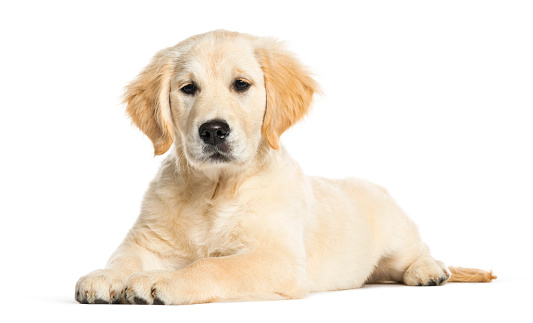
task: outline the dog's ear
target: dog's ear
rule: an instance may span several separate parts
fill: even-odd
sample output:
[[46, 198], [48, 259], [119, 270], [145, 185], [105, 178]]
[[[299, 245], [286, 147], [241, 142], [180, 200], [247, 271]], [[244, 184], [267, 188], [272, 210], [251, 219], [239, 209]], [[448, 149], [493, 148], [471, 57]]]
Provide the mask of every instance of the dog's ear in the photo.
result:
[[154, 56], [150, 64], [126, 87], [124, 95], [124, 101], [127, 105], [126, 111], [136, 125], [149, 137], [153, 144], [155, 155], [160, 155], [165, 153], [171, 146], [174, 138], [170, 107], [170, 81], [175, 65], [177, 55], [175, 47], [171, 47], [160, 51]]
[[308, 112], [313, 98], [313, 94], [320, 91], [318, 84], [314, 81], [309, 72], [293, 55], [289, 53], [283, 48], [282, 44], [274, 40], [266, 39], [262, 39], [260, 44], [256, 50], [256, 55], [263, 72], [266, 91], [266, 109], [264, 117], [262, 130], [265, 137], [271, 147], [275, 149], [279, 149], [279, 142], [281, 134], [285, 131], [292, 125], [304, 117]]

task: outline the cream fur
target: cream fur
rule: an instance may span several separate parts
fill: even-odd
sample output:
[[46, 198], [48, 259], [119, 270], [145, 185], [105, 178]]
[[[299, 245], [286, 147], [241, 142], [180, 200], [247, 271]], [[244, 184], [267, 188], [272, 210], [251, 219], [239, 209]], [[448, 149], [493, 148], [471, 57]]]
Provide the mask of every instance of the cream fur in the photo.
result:
[[[300, 298], [311, 292], [357, 288], [368, 282], [394, 281], [412, 285], [438, 285], [447, 280], [450, 274], [445, 266], [432, 258], [426, 245], [421, 241], [417, 228], [383, 188], [359, 179], [334, 180], [305, 176], [298, 165], [278, 141], [282, 132], [305, 115], [318, 88], [304, 67], [274, 40], [223, 31], [216, 31], [192, 37], [175, 46], [159, 52], [154, 60], [126, 90], [127, 109], [134, 121], [151, 139], [157, 155], [163, 153], [174, 143], [145, 196], [139, 218], [125, 240], [111, 257], [106, 268], [81, 277], [76, 286], [76, 299], [83, 303], [103, 303], [120, 302], [158, 304], [186, 304], [233, 300], [254, 300]], [[198, 135], [199, 124], [217, 118], [226, 120], [232, 129], [228, 141], [232, 146], [230, 163], [209, 161]], [[234, 78], [244, 78], [253, 84], [246, 93], [237, 93], [230, 88]], [[193, 80], [200, 90], [193, 96], [183, 94], [179, 88]]]

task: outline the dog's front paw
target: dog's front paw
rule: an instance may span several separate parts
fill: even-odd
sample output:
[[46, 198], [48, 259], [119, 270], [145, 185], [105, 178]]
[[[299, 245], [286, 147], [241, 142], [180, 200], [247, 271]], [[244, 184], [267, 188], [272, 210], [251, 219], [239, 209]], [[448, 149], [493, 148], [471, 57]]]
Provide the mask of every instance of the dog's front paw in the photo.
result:
[[412, 286], [437, 286], [442, 284], [447, 281], [451, 274], [443, 263], [430, 257], [424, 257], [414, 262], [405, 272], [403, 278], [405, 284]]
[[75, 293], [75, 298], [79, 303], [86, 304], [115, 304], [123, 302], [123, 296], [121, 295], [127, 276], [119, 271], [110, 269], [103, 269], [94, 271], [80, 278], [76, 284]]
[[178, 274], [174, 272], [162, 271], [149, 271], [132, 275], [126, 282], [124, 292], [123, 292], [125, 300], [131, 304], [150, 305], [172, 305], [184, 304], [188, 302], [179, 295], [183, 296], [181, 292], [184, 286], [180, 279]]

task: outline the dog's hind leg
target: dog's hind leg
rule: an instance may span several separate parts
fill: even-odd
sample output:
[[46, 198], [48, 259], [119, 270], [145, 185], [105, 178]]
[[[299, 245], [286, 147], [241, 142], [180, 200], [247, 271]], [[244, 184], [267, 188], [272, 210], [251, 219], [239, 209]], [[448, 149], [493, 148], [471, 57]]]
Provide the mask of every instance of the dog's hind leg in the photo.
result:
[[430, 286], [441, 285], [450, 277], [450, 273], [445, 265], [431, 256], [429, 249], [426, 244], [422, 241], [417, 227], [399, 207], [391, 208], [392, 212], [385, 215], [384, 228], [382, 234], [385, 238], [383, 240], [383, 254], [381, 258], [367, 282], [378, 282], [389, 281], [402, 283], [412, 286]]
[[447, 281], [450, 276], [450, 273], [444, 264], [430, 256], [428, 247], [423, 245], [421, 250], [416, 251], [412, 248], [393, 253], [383, 257], [375, 268], [374, 271], [367, 281], [367, 283], [390, 282], [397, 282], [412, 286], [433, 286], [440, 285]]
[[383, 189], [366, 190], [374, 194], [359, 194], [355, 196], [357, 200], [359, 208], [364, 211], [373, 230], [373, 250], [379, 253], [379, 261], [366, 281], [368, 283], [389, 281], [402, 283], [415, 286], [429, 286], [442, 284], [451, 276], [445, 265], [431, 257], [429, 249], [421, 238], [417, 226], [397, 204], [391, 196]]
[[403, 283], [412, 286], [432, 286], [441, 285], [449, 279], [450, 273], [444, 263], [433, 258], [429, 254], [423, 255], [411, 264], [403, 274]]

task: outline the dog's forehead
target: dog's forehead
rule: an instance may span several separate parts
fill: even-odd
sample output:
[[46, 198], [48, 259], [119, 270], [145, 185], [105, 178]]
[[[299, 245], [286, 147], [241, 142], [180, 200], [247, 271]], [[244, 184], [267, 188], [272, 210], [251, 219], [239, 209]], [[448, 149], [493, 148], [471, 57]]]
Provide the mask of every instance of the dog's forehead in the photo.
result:
[[254, 52], [254, 49], [250, 41], [236, 37], [219, 37], [217, 38], [207, 38], [198, 40], [190, 49], [182, 54], [177, 65], [176, 74], [179, 76], [193, 75], [199, 78], [223, 78], [232, 77], [236, 74], [249, 74], [250, 77], [258, 76], [262, 72]]

